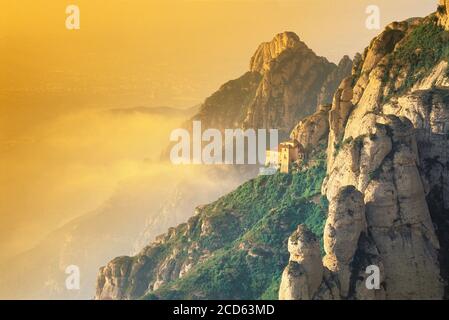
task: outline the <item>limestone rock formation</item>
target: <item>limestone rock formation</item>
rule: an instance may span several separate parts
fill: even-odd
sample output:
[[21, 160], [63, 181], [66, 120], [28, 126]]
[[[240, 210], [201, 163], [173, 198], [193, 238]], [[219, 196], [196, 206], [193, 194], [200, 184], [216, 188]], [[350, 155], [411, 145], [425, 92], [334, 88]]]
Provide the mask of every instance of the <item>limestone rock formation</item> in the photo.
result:
[[[139, 252], [136, 256], [132, 257], [125, 256], [116, 258], [100, 269], [97, 280], [97, 291], [94, 299], [105, 300], [124, 300], [136, 298], [141, 296], [147, 292], [156, 290], [168, 282], [182, 277], [191, 268], [196, 264], [202, 261], [209, 253], [199, 246], [197, 242], [189, 242], [181, 251], [180, 246], [174, 246], [161, 255], [167, 243], [178, 237], [190, 232], [194, 229], [208, 223], [200, 219], [197, 214], [189, 219], [187, 223], [182, 224], [177, 228], [170, 228], [167, 233], [157, 237], [155, 241]], [[199, 208], [197, 210], [201, 211], [203, 209]]]
[[315, 113], [305, 118], [299, 122], [291, 132], [290, 138], [295, 140], [299, 142], [304, 148], [306, 152], [308, 152], [315, 148], [321, 140], [326, 140], [329, 132], [329, 120], [328, 122], [330, 106], [328, 105], [321, 105]]
[[[447, 29], [447, 1], [441, 1], [438, 12], [427, 17], [392, 23], [372, 42], [360, 58], [355, 59], [351, 77], [344, 79], [336, 93], [329, 116], [329, 127], [327, 175], [321, 190], [329, 201], [329, 212], [324, 234], [326, 256], [322, 259], [325, 269], [321, 286], [313, 295], [313, 299], [439, 299], [448, 298], [449, 254], [448, 156], [449, 144], [449, 79], [447, 57], [439, 53], [428, 59], [433, 51], [446, 52], [448, 35], [439, 25]], [[379, 267], [381, 279], [379, 288], [370, 291], [365, 284], [365, 268], [371, 265]], [[302, 274], [298, 279], [305, 279], [308, 274]]]
[[[202, 122], [203, 128], [216, 128], [222, 130], [229, 128], [240, 128], [244, 120], [248, 106], [254, 98], [262, 77], [258, 72], [248, 72], [239, 78], [228, 82], [222, 85], [218, 90], [205, 100], [198, 113], [194, 116], [192, 120], [197, 120]], [[190, 120], [188, 126], [192, 125]]]
[[244, 75], [223, 85], [219, 90], [207, 99], [193, 119], [202, 121], [203, 128], [217, 128], [222, 130], [226, 128], [272, 128], [280, 130], [282, 137], [287, 137], [291, 130], [298, 121], [314, 112], [317, 105], [323, 104], [330, 104], [335, 90], [343, 78], [349, 75], [351, 71], [352, 61], [348, 56], [343, 57], [338, 66], [317, 55], [302, 42], [297, 35], [291, 32], [284, 32], [275, 36], [270, 42], [262, 43], [256, 51], [250, 61], [250, 70]]
[[[100, 268], [99, 275], [97, 279], [97, 291], [97, 295], [98, 299], [108, 300], [111, 299], [123, 299], [127, 297], [123, 295], [124, 289], [126, 287], [131, 265], [131, 259], [123, 257], [119, 257], [110, 262], [107, 266]], [[101, 288], [101, 291], [98, 289]]]
[[[385, 298], [384, 287], [377, 290], [368, 290], [365, 283], [367, 277], [366, 270], [368, 266], [377, 265], [383, 274], [384, 268], [375, 244], [369, 239], [365, 215], [365, 205], [362, 193], [352, 186], [346, 186], [341, 188], [334, 199], [330, 202], [329, 213], [324, 232], [324, 247], [326, 254], [322, 261], [320, 260], [318, 243], [316, 237], [307, 236], [307, 231], [301, 225], [289, 240], [290, 262], [284, 271], [279, 292], [279, 298], [283, 300], [300, 299], [304, 300], [311, 299], [321, 300], [358, 299], [380, 299]], [[384, 283], [383, 277], [380, 281]]]
[[316, 236], [303, 225], [300, 225], [296, 231], [290, 237], [288, 243], [288, 248], [290, 255], [290, 261], [283, 273], [279, 294], [279, 300], [289, 300], [312, 299], [314, 294], [318, 289], [322, 281], [323, 275], [323, 268], [321, 260], [319, 241]]
[[419, 153], [420, 173], [425, 188], [426, 196], [435, 230], [440, 242], [439, 258], [441, 273], [446, 282], [449, 277], [449, 138], [449, 92], [448, 87], [440, 87], [428, 90], [419, 90], [394, 100], [384, 106], [384, 112], [409, 118], [416, 130], [417, 142]]
[[321, 89], [320, 94], [318, 98], [318, 105], [321, 105], [331, 103], [333, 100], [334, 95], [337, 89], [340, 84], [340, 81], [350, 75], [352, 70], [353, 65], [353, 61], [346, 55], [340, 61], [337, 68], [333, 72], [329, 74], [326, 80]]
[[[348, 185], [354, 186], [363, 193], [366, 209], [366, 219], [370, 237], [378, 251], [380, 260], [383, 264], [387, 286], [386, 297], [392, 299], [439, 298], [443, 297], [443, 284], [441, 280], [438, 256], [439, 244], [431, 218], [426, 198], [425, 185], [422, 180], [419, 169], [420, 164], [415, 133], [412, 123], [406, 117], [371, 115], [369, 123], [374, 123], [366, 128], [370, 130], [366, 136], [361, 136], [343, 145], [330, 169], [328, 178], [322, 187], [331, 204], [338, 198], [341, 188]], [[346, 248], [358, 248], [347, 244]]]
[[352, 87], [353, 77], [350, 76], [344, 79], [335, 93], [331, 109], [329, 113], [329, 126], [330, 130], [328, 140], [328, 170], [334, 159], [335, 152], [338, 147], [338, 143], [342, 140], [344, 133], [344, 128], [348, 118], [353, 109], [353, 105], [351, 101], [353, 97], [353, 91]]
[[[248, 128], [276, 128], [285, 134], [290, 131], [299, 119], [311, 114], [318, 104], [330, 104], [330, 98], [343, 77], [347, 76], [350, 72], [350, 59], [345, 57], [338, 66], [331, 63], [324, 58], [317, 55], [295, 36], [289, 33], [276, 36], [268, 47], [278, 47], [279, 38], [292, 37], [288, 47], [268, 63], [264, 60], [265, 67], [262, 80], [257, 90], [255, 98], [249, 105], [244, 124]], [[255, 57], [261, 55], [257, 50]]]
[[339, 192], [335, 198], [330, 204], [328, 217], [324, 231], [324, 247], [326, 255], [323, 260], [324, 266], [337, 276], [340, 287], [340, 293], [342, 297], [347, 297], [349, 293], [350, 279], [351, 275], [350, 268], [350, 264], [355, 254], [361, 233], [366, 230], [365, 213], [365, 205], [363, 199], [363, 194], [358, 191], [352, 186], [344, 186]]
[[[284, 265], [288, 264], [289, 256], [283, 247], [287, 239], [295, 231], [295, 226], [303, 223], [316, 233], [316, 228], [321, 228], [325, 215], [325, 206], [316, 201], [321, 183], [324, 178], [324, 164], [322, 160], [316, 167], [297, 174], [295, 179], [283, 174], [257, 177], [246, 182], [234, 191], [207, 205], [198, 206], [191, 217], [187, 222], [170, 229], [134, 256], [116, 258], [100, 269], [95, 299], [245, 299], [249, 300], [265, 298], [275, 299], [279, 296], [272, 288], [277, 285], [274, 275], [281, 273]], [[302, 241], [306, 245], [301, 247], [299, 240], [304, 236], [299, 235], [291, 241], [292, 260], [301, 261], [303, 254], [314, 258], [309, 260], [319, 267], [321, 263], [319, 240], [311, 250], [308, 250], [309, 241]], [[311, 292], [321, 283], [321, 276], [312, 276]], [[312, 270], [307, 261], [305, 265], [307, 271]], [[304, 195], [299, 202], [296, 193]], [[197, 192], [204, 192], [202, 188], [197, 188]], [[287, 194], [291, 200], [285, 202]], [[313, 219], [307, 218], [313, 214]]]
[[257, 72], [263, 74], [270, 69], [272, 61], [276, 59], [281, 53], [288, 49], [293, 48], [301, 44], [299, 37], [293, 32], [286, 32], [277, 34], [270, 42], [261, 43], [252, 57], [250, 61], [250, 72]]
[[[339, 79], [333, 97], [332, 106], [322, 106], [312, 115], [298, 123], [303, 115], [312, 113], [323, 94], [322, 87], [338, 67], [317, 56], [296, 37], [289, 33], [277, 36], [272, 43], [261, 45], [252, 61], [250, 70], [261, 79], [252, 97], [247, 96], [249, 102], [243, 109], [244, 126], [257, 128], [274, 127], [286, 131], [296, 125], [290, 136], [311, 150], [317, 142], [328, 140], [327, 157], [327, 173], [321, 191], [330, 203], [323, 236], [325, 256], [321, 259], [318, 239], [301, 224], [288, 240], [289, 261], [283, 261], [285, 268], [279, 290], [280, 299], [440, 299], [449, 297], [449, 80], [448, 64], [449, 40], [447, 30], [447, 1], [443, 1], [436, 14], [391, 24], [371, 42], [363, 54], [355, 57], [351, 73]], [[176, 295], [179, 289], [179, 279], [194, 272], [196, 279], [204, 278], [213, 264], [201, 269], [201, 261], [213, 257], [224, 242], [237, 246], [238, 254], [231, 257], [246, 262], [273, 256], [273, 247], [253, 244], [262, 227], [246, 234], [248, 221], [241, 222], [257, 212], [269, 213], [259, 223], [267, 219], [279, 232], [284, 240], [290, 232], [291, 220], [269, 219], [275, 214], [288, 211], [278, 207], [260, 209], [259, 204], [279, 193], [270, 191], [256, 202], [251, 194], [244, 201], [251, 208], [246, 211], [237, 210], [234, 203], [243, 199], [240, 194], [233, 195], [231, 201], [208, 206], [184, 224], [172, 229], [136, 256], [118, 258], [102, 269], [98, 278], [97, 298], [125, 299], [144, 296], [172, 282], [168, 296]], [[275, 188], [273, 181], [268, 179], [246, 185], [241, 191]], [[379, 270], [376, 286], [367, 286], [369, 270]], [[275, 176], [278, 186], [298, 179], [287, 175]], [[240, 269], [234, 268], [226, 277], [238, 283], [241, 278], [233, 279]], [[203, 298], [204, 288], [190, 294], [195, 298]], [[288, 204], [294, 197], [296, 189], [288, 194]], [[246, 237], [239, 244], [235, 243], [244, 233]]]

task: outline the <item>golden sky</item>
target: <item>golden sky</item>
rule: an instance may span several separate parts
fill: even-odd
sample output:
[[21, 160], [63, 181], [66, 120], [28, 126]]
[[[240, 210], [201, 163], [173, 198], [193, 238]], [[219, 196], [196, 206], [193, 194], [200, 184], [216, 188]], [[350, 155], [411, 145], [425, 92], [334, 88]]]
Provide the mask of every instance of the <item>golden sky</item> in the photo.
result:
[[[116, 183], [128, 175], [127, 162], [148, 157], [148, 140], [151, 132], [159, 132], [151, 146], [164, 145], [169, 123], [156, 128], [160, 120], [127, 119], [125, 123], [90, 112], [106, 109], [142, 106], [159, 106], [190, 107], [199, 103], [226, 81], [239, 76], [247, 71], [250, 58], [260, 42], [270, 40], [277, 33], [288, 30], [296, 32], [316, 53], [336, 62], [345, 54], [352, 56], [363, 49], [380, 30], [366, 30], [365, 23], [367, 5], [376, 4], [380, 7], [382, 24], [415, 16], [423, 16], [435, 10], [438, 0], [281, 0], [275, 1], [253, 0], [220, 1], [144, 0], [3, 0], [0, 16], [0, 192], [6, 196], [0, 202], [0, 249], [6, 253], [11, 245], [11, 252], [26, 249], [59, 223], [97, 204], [98, 199], [90, 199], [97, 189], [103, 199]], [[65, 28], [65, 7], [70, 4], [77, 4], [81, 12], [81, 30], [70, 31]]]
[[[36, 116], [46, 118], [70, 108], [103, 107], [107, 106], [120, 107], [141, 105], [189, 107], [200, 102], [225, 81], [237, 77], [247, 70], [250, 57], [260, 42], [270, 40], [276, 33], [288, 30], [296, 32], [315, 52], [336, 62], [345, 54], [352, 56], [363, 49], [378, 31], [364, 28], [366, 5], [377, 4], [381, 10], [382, 26], [391, 21], [426, 14], [435, 10], [437, 0], [280, 0], [276, 1], [254, 0], [219, 1], [145, 0], [21, 0], [10, 1], [0, 11], [0, 99], [2, 113], [6, 107], [10, 118], [3, 125], [12, 129], [37, 121]], [[65, 7], [73, 2], [81, 9], [81, 30], [71, 32], [65, 28]]]

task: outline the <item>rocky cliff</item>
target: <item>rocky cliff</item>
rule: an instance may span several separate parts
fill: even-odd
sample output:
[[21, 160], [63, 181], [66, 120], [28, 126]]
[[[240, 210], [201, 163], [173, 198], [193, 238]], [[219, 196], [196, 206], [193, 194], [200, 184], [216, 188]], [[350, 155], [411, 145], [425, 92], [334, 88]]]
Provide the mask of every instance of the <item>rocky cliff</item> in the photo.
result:
[[[441, 299], [447, 297], [449, 241], [448, 237], [449, 215], [448, 195], [449, 95], [447, 62], [449, 49], [448, 35], [444, 28], [447, 22], [446, 6], [441, 5], [437, 13], [424, 18], [392, 23], [370, 44], [359, 61], [355, 62], [352, 76], [343, 80], [335, 94], [329, 117], [329, 127], [327, 175], [321, 190], [329, 202], [329, 210], [323, 236], [325, 253], [323, 260], [318, 263], [315, 258], [317, 249], [306, 251], [302, 261], [314, 261], [315, 266], [293, 276], [290, 263], [284, 272], [279, 295], [282, 299]], [[371, 291], [365, 284], [368, 266], [376, 266], [380, 271], [380, 287]], [[299, 239], [298, 247], [310, 245], [302, 242], [305, 237], [291, 236]], [[297, 290], [297, 286], [308, 287], [309, 291]], [[301, 260], [296, 268], [304, 268]], [[317, 277], [321, 277], [321, 284], [317, 285]]]
[[[200, 208], [188, 222], [173, 229], [135, 256], [117, 258], [101, 269], [98, 279], [96, 299], [130, 299], [139, 297], [165, 299], [254, 299], [278, 297], [284, 299], [449, 299], [449, 73], [448, 69], [449, 47], [447, 1], [442, 1], [437, 12], [427, 17], [392, 23], [352, 62], [351, 74], [335, 76], [337, 67], [318, 57], [292, 34], [278, 35], [272, 42], [260, 46], [251, 63], [251, 74], [258, 74], [260, 81], [241, 118], [247, 126], [292, 128], [291, 137], [301, 142], [310, 153], [314, 164], [295, 167], [290, 174], [256, 178], [214, 203]], [[322, 104], [319, 98], [327, 95], [324, 83], [332, 77], [342, 79], [333, 88], [332, 102]], [[368, 270], [379, 270], [378, 285], [373, 288], [366, 285], [370, 274]], [[298, 119], [305, 107], [311, 115], [304, 119]], [[309, 81], [296, 81], [305, 75]], [[341, 65], [347, 67], [348, 61], [342, 61]]]
[[449, 1], [447, 0], [439, 0], [439, 4], [437, 12], [438, 21], [440, 26], [441, 26], [447, 30], [449, 30]]
[[116, 258], [100, 269], [97, 282], [96, 299], [259, 299], [263, 298], [276, 299], [282, 269], [289, 259], [284, 249], [289, 234], [300, 224], [304, 224], [318, 237], [322, 232], [327, 204], [323, 198], [320, 202], [320, 187], [325, 174], [323, 152], [314, 167], [293, 175], [276, 174], [271, 176], [261, 176], [247, 182], [234, 191], [213, 203], [198, 207], [193, 215], [187, 222], [169, 230], [133, 257], [126, 256]]
[[333, 93], [342, 79], [351, 73], [352, 62], [348, 57], [344, 57], [338, 65], [331, 63], [324, 58], [318, 56], [301, 41], [297, 35], [291, 32], [285, 32], [277, 35], [269, 42], [263, 43], [259, 46], [250, 61], [249, 71], [240, 78], [227, 83], [205, 101], [194, 120], [201, 120], [204, 127], [219, 128], [275, 128], [280, 130], [283, 136], [287, 136], [290, 131], [299, 120], [313, 112], [318, 104], [326, 104], [331, 103]]
[[[264, 44], [256, 53], [255, 57], [265, 57], [252, 60], [252, 69], [262, 71], [262, 78], [253, 101], [249, 104], [244, 123], [244, 127], [263, 128], [276, 128], [285, 133], [290, 132], [297, 122], [314, 111], [317, 105], [330, 103], [332, 95], [341, 80], [350, 73], [352, 63], [348, 57], [344, 57], [337, 67], [322, 57], [319, 57], [292, 33], [285, 33], [276, 36], [270, 43]], [[282, 43], [286, 49], [280, 51]], [[263, 68], [255, 67], [263, 64]], [[270, 60], [266, 57], [275, 57]], [[259, 53], [261, 51], [266, 54]]]

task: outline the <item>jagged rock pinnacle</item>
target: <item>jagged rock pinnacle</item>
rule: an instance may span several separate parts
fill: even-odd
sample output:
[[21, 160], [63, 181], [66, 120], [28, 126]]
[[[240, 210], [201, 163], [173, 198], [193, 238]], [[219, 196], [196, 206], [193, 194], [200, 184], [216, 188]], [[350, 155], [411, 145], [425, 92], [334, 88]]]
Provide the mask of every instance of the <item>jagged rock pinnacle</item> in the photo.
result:
[[271, 61], [278, 57], [281, 53], [290, 48], [293, 48], [301, 45], [305, 46], [305, 44], [301, 42], [299, 37], [293, 32], [285, 32], [277, 34], [270, 42], [261, 43], [251, 59], [250, 64], [250, 71], [257, 72], [262, 74], [269, 70]]

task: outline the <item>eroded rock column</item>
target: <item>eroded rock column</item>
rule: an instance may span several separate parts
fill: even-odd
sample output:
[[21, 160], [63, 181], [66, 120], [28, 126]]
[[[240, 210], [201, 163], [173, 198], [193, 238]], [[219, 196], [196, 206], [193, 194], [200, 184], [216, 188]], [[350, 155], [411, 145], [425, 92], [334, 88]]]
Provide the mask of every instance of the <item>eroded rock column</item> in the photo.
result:
[[321, 284], [323, 277], [323, 268], [321, 260], [319, 241], [316, 236], [303, 225], [300, 225], [296, 231], [290, 237], [288, 243], [288, 248], [290, 255], [290, 261], [283, 273], [279, 294], [279, 300], [311, 300]]
[[365, 214], [365, 206], [362, 193], [353, 186], [347, 186], [340, 189], [339, 193], [330, 204], [328, 217], [324, 231], [324, 247], [326, 254], [323, 260], [324, 266], [337, 275], [340, 288], [340, 293], [342, 297], [348, 297], [349, 291], [351, 274], [350, 265], [358, 246], [358, 242], [361, 234], [366, 229]]

